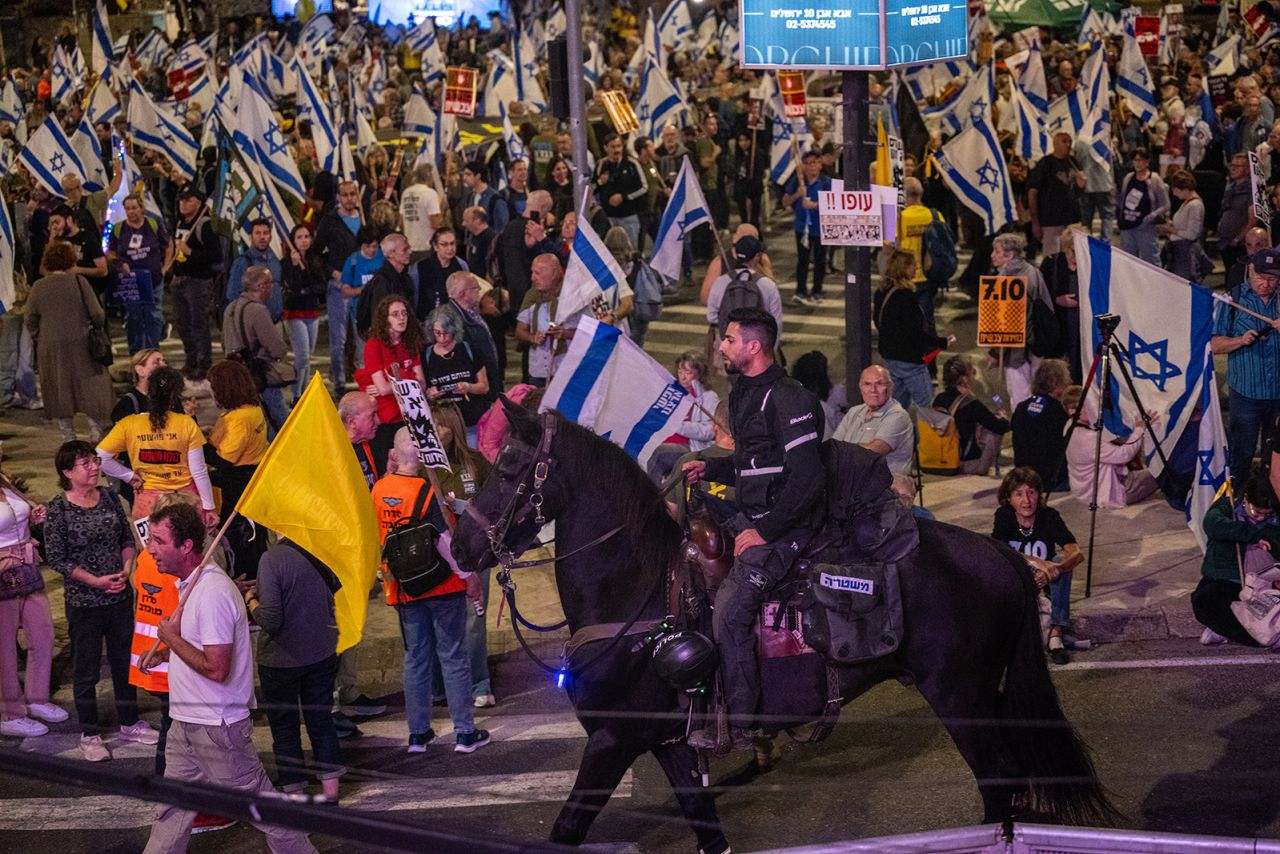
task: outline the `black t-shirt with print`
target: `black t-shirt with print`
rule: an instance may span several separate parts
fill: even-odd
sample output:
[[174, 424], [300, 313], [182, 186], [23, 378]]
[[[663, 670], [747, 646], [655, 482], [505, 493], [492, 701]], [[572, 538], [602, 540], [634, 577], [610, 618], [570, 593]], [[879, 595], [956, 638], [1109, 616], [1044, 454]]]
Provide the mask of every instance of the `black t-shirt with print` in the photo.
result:
[[1014, 508], [1002, 505], [996, 512], [991, 537], [1007, 543], [1015, 550], [1025, 555], [1052, 562], [1059, 548], [1077, 541], [1065, 524], [1057, 510], [1050, 507], [1043, 507], [1037, 511], [1034, 524], [1029, 533], [1019, 526]]

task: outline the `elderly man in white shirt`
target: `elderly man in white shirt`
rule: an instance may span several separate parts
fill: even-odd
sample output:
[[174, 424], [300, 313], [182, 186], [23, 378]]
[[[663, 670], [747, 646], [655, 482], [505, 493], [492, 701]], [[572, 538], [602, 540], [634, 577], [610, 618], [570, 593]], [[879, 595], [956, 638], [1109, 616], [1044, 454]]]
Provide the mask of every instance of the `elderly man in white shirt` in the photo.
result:
[[832, 439], [856, 444], [885, 456], [890, 471], [895, 474], [908, 474], [912, 463], [914, 439], [914, 427], [911, 417], [899, 403], [892, 399], [893, 383], [888, 371], [882, 365], [870, 365], [860, 374], [859, 385], [863, 403], [851, 408], [841, 421]]

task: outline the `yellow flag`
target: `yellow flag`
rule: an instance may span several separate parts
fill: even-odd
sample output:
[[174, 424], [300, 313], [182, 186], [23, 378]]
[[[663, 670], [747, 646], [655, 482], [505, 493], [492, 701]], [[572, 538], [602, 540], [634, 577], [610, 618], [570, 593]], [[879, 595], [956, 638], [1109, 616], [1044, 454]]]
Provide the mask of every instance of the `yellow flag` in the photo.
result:
[[889, 149], [883, 121], [883, 114], [877, 114], [877, 137], [874, 184], [889, 187], [893, 186], [892, 168], [890, 160]]
[[335, 598], [339, 634], [338, 653], [356, 644], [362, 635], [369, 595], [379, 563], [379, 532], [368, 486], [341, 419], [317, 372], [264, 456], [236, 508], [239, 513], [301, 546], [330, 568], [343, 583]]

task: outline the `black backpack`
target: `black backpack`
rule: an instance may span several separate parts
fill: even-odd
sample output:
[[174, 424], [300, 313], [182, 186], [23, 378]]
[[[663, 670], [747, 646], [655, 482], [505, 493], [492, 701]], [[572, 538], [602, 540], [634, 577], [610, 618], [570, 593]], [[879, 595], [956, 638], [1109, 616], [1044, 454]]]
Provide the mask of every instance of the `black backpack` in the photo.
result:
[[424, 517], [423, 510], [433, 490], [425, 484], [420, 490], [409, 515], [397, 520], [384, 540], [382, 556], [388, 570], [404, 595], [414, 598], [424, 595], [447, 580], [453, 570], [437, 551], [436, 544], [440, 534], [435, 525]]
[[718, 322], [720, 337], [724, 336], [728, 326], [730, 312], [740, 308], [763, 308], [764, 303], [759, 284], [762, 275], [746, 267], [734, 271], [720, 301], [718, 311]]
[[921, 238], [921, 252], [922, 272], [930, 283], [947, 283], [958, 271], [958, 258], [955, 240], [950, 228], [934, 208], [930, 208], [931, 222], [926, 228]]

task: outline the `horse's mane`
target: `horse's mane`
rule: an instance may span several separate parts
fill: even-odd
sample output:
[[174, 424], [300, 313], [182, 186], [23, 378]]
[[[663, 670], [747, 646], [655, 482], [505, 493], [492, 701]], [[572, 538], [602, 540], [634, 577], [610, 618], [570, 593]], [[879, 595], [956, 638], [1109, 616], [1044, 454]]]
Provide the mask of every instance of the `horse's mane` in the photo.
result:
[[667, 546], [673, 553], [679, 546], [678, 528], [668, 513], [656, 486], [640, 466], [621, 447], [562, 417], [558, 426], [555, 449], [558, 466], [577, 483], [593, 482], [606, 484], [615, 507], [609, 518], [616, 524], [622, 523], [624, 533], [645, 544], [638, 557], [654, 556], [660, 558], [664, 567], [669, 556]]

